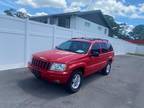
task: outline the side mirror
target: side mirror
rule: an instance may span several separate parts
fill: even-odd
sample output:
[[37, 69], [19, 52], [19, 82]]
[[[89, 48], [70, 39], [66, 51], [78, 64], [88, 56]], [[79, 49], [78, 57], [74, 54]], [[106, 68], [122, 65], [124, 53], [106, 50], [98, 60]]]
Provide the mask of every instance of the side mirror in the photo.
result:
[[58, 46], [55, 46], [55, 49], [59, 49]]
[[91, 56], [98, 57], [99, 56], [99, 52], [95, 50], [91, 50]]

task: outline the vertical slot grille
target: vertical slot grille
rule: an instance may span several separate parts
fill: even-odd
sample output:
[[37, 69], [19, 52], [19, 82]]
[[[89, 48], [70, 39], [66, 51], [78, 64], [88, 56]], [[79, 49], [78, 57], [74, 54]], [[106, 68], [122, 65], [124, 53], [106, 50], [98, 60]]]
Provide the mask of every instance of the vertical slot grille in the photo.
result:
[[42, 69], [48, 70], [50, 66], [50, 63], [36, 58], [33, 58], [32, 61], [32, 65], [36, 66]]

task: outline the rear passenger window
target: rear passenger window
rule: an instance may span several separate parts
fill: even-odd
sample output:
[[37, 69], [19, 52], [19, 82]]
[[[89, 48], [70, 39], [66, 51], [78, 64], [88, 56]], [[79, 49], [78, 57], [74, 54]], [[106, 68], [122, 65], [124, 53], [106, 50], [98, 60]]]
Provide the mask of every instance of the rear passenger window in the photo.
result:
[[102, 43], [100, 44], [101, 46], [102, 53], [107, 53], [108, 51], [108, 47], [106, 43]]
[[108, 49], [108, 51], [113, 51], [113, 48], [111, 44], [109, 42], [107, 45]]
[[102, 53], [106, 53], [110, 51], [113, 51], [113, 48], [111, 44], [109, 43], [101, 43], [100, 46], [101, 44]]
[[98, 44], [94, 44], [92, 47], [92, 50], [94, 50], [100, 53], [100, 44], [96, 43]]

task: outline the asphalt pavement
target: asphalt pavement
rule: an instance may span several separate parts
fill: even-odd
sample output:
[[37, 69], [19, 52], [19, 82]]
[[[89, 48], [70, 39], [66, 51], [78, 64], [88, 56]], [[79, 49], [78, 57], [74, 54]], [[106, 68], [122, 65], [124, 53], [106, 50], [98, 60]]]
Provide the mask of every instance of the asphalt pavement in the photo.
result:
[[3, 71], [0, 71], [0, 108], [144, 108], [144, 57], [126, 55], [124, 56], [116, 56], [112, 68], [111, 74], [108, 76], [103, 76], [99, 74], [95, 74], [88, 77], [88, 78], [84, 79], [83, 85], [79, 92], [78, 92], [74, 94], [68, 94], [64, 89], [62, 86], [55, 84], [51, 84], [46, 81], [42, 81], [38, 80], [26, 69], [19, 69]]

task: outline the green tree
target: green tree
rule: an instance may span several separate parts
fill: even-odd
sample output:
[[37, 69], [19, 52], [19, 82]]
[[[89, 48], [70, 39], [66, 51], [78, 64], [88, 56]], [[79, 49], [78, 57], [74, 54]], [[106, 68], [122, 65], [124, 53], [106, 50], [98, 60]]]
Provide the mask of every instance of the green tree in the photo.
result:
[[124, 35], [122, 34], [123, 32], [122, 33], [123, 28], [119, 25], [121, 24], [117, 24], [115, 20], [112, 16], [106, 15], [104, 15], [105, 18], [108, 24], [110, 25], [113, 35], [118, 36], [118, 38], [124, 38]]
[[117, 36], [118, 38], [125, 39], [131, 39], [134, 37], [130, 37], [133, 35], [129, 35], [132, 33], [128, 33], [127, 29], [128, 29], [129, 26], [125, 23], [118, 24], [113, 17], [108, 15], [104, 15], [105, 18], [108, 24], [110, 25], [113, 35]]
[[19, 18], [23, 18], [24, 19], [30, 17], [26, 14], [28, 13], [24, 13], [20, 11], [14, 10], [16, 9], [8, 9], [4, 11], [5, 14], [9, 16], [13, 16], [14, 18], [14, 16]]
[[24, 19], [29, 17], [27, 14], [19, 11], [17, 11], [16, 14], [17, 17], [22, 18]]
[[5, 14], [9, 16], [14, 16], [15, 14], [15, 10], [13, 9], [8, 9], [4, 11]]
[[134, 39], [143, 40], [144, 40], [144, 25], [139, 25], [135, 27], [132, 32], [129, 33], [130, 35], [134, 37]]

